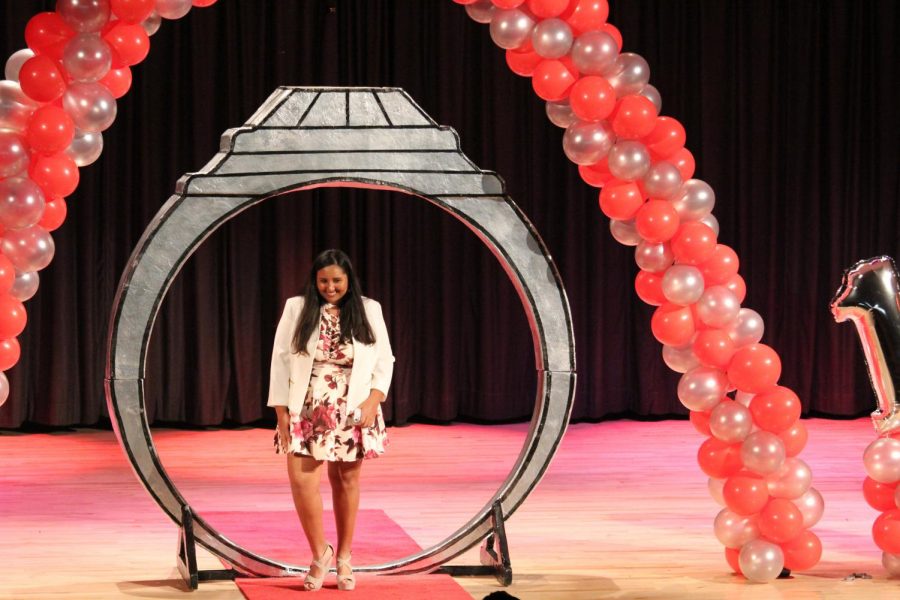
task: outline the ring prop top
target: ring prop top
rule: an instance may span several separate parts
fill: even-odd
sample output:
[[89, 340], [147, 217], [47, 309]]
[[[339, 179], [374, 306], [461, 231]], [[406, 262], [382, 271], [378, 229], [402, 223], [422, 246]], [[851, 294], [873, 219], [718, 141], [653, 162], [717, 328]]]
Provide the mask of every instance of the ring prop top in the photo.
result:
[[[324, 186], [359, 187], [398, 191], [424, 198], [466, 224], [497, 257], [521, 298], [532, 333], [537, 374], [536, 403], [529, 433], [514, 467], [490, 501], [464, 525], [441, 542], [414, 555], [381, 564], [363, 566], [358, 570], [391, 572], [431, 570], [475, 545], [490, 532], [491, 506], [498, 501], [505, 516], [511, 515], [535, 486], [549, 464], [568, 423], [574, 395], [575, 373], [574, 337], [569, 308], [561, 278], [536, 230], [505, 192], [505, 185], [497, 174], [479, 169], [460, 150], [457, 133], [438, 125], [401, 90], [386, 88], [284, 88], [278, 88], [243, 126], [224, 133], [219, 152], [200, 172], [183, 175], [171, 196], [139, 240], [120, 283], [112, 311], [106, 376], [107, 401], [116, 433], [140, 481], [164, 511], [179, 525], [186, 502], [166, 473], [155, 450], [145, 412], [144, 384], [145, 362], [153, 324], [167, 290], [191, 254], [224, 222], [258, 203], [281, 193]], [[269, 576], [286, 575], [306, 570], [261, 556], [230, 541], [198, 515], [193, 518], [197, 542], [244, 573]]]

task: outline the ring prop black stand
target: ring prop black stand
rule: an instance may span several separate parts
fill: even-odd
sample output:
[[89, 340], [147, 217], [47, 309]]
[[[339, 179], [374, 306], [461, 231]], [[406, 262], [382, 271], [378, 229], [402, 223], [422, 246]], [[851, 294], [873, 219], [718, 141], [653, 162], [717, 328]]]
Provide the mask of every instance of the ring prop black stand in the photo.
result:
[[[145, 362], [152, 326], [168, 289], [188, 258], [220, 225], [242, 211], [278, 194], [323, 186], [375, 188], [402, 192], [424, 198], [466, 224], [496, 256], [519, 294], [532, 331], [538, 380], [535, 407], [527, 439], [513, 468], [490, 501], [465, 524], [441, 542], [418, 553], [380, 564], [361, 566], [355, 570], [394, 573], [432, 571], [485, 539], [481, 560], [506, 584], [511, 578], [503, 524], [538, 483], [553, 456], [568, 424], [575, 388], [575, 350], [570, 311], [561, 278], [535, 228], [505, 192], [505, 185], [497, 174], [479, 169], [460, 151], [458, 135], [452, 129], [437, 125], [403, 90], [387, 88], [278, 88], [242, 127], [225, 131], [218, 154], [198, 173], [186, 174], [139, 240], [118, 287], [111, 318], [106, 373], [106, 396], [114, 429], [139, 479], [166, 514], [180, 527], [179, 568], [193, 589], [198, 581], [242, 575], [283, 576], [306, 572], [306, 567], [285, 564], [250, 551], [228, 539], [195, 514], [169, 478], [155, 450], [145, 412], [144, 393]], [[199, 544], [234, 568], [221, 571], [197, 572], [194, 543]], [[463, 575], [467, 567], [445, 567]], [[485, 567], [470, 567], [472, 574]]]

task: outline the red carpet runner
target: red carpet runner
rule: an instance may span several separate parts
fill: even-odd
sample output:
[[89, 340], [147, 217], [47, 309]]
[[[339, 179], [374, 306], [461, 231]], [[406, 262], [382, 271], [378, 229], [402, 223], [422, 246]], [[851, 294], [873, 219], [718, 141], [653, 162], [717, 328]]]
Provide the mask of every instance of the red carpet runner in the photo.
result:
[[[303, 566], [309, 563], [309, 551], [296, 515], [293, 511], [257, 512], [252, 518], [245, 512], [207, 512], [202, 515], [205, 520], [235, 542], [246, 548], [271, 558]], [[364, 573], [357, 575], [357, 596], [370, 600], [409, 598], [425, 598], [442, 600], [471, 599], [471, 595], [466, 592], [450, 576], [425, 574], [389, 576]], [[421, 549], [414, 540], [381, 510], [361, 510], [358, 517], [354, 545], [353, 561], [357, 564], [376, 564], [409, 555]], [[296, 593], [303, 591], [302, 578], [242, 578], [235, 581], [247, 600], [274, 600], [284, 598], [296, 598]], [[347, 593], [337, 590], [334, 575], [330, 574], [315, 598], [348, 598]], [[324, 518], [326, 538], [333, 543], [336, 538], [332, 514], [326, 511]]]

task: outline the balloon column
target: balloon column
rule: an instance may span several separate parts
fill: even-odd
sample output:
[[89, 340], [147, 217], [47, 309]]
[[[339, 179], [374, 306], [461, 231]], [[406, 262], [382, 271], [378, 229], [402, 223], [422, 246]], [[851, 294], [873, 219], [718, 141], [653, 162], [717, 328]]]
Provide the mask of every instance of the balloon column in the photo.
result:
[[54, 243], [50, 232], [61, 226], [67, 215], [66, 199], [79, 185], [79, 168], [95, 162], [103, 150], [102, 132], [111, 126], [116, 116], [116, 101], [129, 90], [132, 79], [131, 69], [148, 55], [151, 35], [158, 29], [162, 18], [175, 19], [185, 16], [192, 6], [210, 6], [215, 0], [58, 0], [55, 11], [36, 14], [26, 25], [25, 38], [28, 47], [11, 54], [5, 66], [5, 79], [0, 82], [0, 406], [8, 399], [9, 383], [4, 372], [16, 364], [21, 353], [17, 337], [25, 328], [27, 317], [23, 303], [36, 293], [39, 283], [38, 272], [50, 263], [54, 255]]
[[832, 312], [837, 322], [849, 320], [854, 323], [862, 345], [872, 384], [879, 406], [871, 415], [878, 437], [864, 451], [864, 464], [867, 475], [863, 484], [864, 497], [869, 505], [882, 513], [874, 522], [872, 532], [875, 543], [883, 552], [882, 563], [890, 574], [900, 577], [900, 405], [897, 401], [895, 383], [900, 383], [900, 283], [894, 262], [890, 257], [884, 256], [858, 262], [844, 273], [842, 284], [831, 303]]
[[599, 207], [610, 219], [611, 234], [620, 243], [635, 247], [636, 291], [642, 301], [657, 307], [651, 321], [652, 333], [663, 346], [662, 355], [668, 367], [683, 374], [676, 391], [697, 430], [706, 437], [697, 454], [700, 467], [709, 478], [709, 491], [724, 507], [715, 519], [715, 534], [724, 547], [729, 565], [752, 581], [775, 579], [784, 569], [805, 570], [818, 563], [822, 550], [818, 537], [808, 529], [820, 519], [824, 507], [821, 495], [811, 485], [811, 469], [798, 456], [807, 440], [798, 396], [778, 383], [782, 364], [776, 351], [761, 342], [764, 321], [754, 310], [740, 307], [746, 292], [735, 251], [717, 240], [719, 225], [712, 213], [716, 195], [708, 184], [693, 177], [696, 162], [685, 145], [685, 128], [674, 118], [660, 115], [661, 95], [650, 83], [650, 67], [640, 55], [622, 51], [622, 36], [607, 20], [609, 8], [606, 0], [456, 0], [476, 22], [489, 24], [492, 40], [506, 51], [506, 61], [514, 73], [531, 78], [534, 92], [545, 101], [548, 119], [565, 130], [561, 146], [586, 183], [599, 189]]

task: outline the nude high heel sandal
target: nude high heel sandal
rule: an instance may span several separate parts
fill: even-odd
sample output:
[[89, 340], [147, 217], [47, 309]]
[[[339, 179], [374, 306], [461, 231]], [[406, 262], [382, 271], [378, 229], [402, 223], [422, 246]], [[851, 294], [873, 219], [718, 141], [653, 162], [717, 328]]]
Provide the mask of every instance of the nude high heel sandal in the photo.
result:
[[[346, 591], [351, 591], [355, 589], [355, 577], [352, 571], [352, 566], [350, 563], [350, 557], [346, 558], [337, 557], [337, 586], [339, 590]], [[345, 567], [350, 570], [350, 574], [342, 575], [341, 572], [341, 567]]]
[[[305, 579], [303, 584], [306, 591], [316, 591], [321, 588], [325, 577], [328, 574], [331, 561], [334, 556], [334, 551], [331, 544], [327, 544], [327, 548], [317, 560], [313, 560], [310, 566], [310, 570]], [[317, 577], [312, 576], [311, 572], [313, 567], [317, 567], [321, 574]]]

